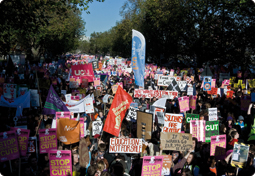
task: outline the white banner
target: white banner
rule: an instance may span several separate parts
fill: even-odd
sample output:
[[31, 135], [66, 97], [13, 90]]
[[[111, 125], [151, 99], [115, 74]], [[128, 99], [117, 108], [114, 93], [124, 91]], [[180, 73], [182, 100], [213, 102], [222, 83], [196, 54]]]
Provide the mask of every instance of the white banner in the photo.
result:
[[158, 81], [157, 85], [160, 86], [169, 86], [169, 85], [173, 80], [177, 80], [176, 79], [175, 77], [167, 76], [159, 75], [158, 77]]
[[85, 111], [87, 114], [90, 113], [94, 113], [93, 100], [92, 98], [86, 98], [84, 102], [85, 106]]
[[142, 151], [142, 139], [132, 138], [111, 138], [110, 140], [109, 149], [109, 153], [141, 153]]

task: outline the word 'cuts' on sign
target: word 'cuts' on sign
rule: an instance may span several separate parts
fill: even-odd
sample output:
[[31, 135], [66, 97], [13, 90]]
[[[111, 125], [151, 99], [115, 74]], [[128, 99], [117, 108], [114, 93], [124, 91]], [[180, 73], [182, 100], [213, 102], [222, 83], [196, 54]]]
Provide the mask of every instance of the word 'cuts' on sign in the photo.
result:
[[142, 151], [142, 139], [130, 138], [111, 138], [110, 140], [109, 153], [141, 153]]
[[165, 132], [161, 132], [161, 144], [163, 148], [163, 150], [171, 150], [182, 151], [186, 151], [192, 148], [192, 136], [191, 134], [183, 133], [177, 133]]

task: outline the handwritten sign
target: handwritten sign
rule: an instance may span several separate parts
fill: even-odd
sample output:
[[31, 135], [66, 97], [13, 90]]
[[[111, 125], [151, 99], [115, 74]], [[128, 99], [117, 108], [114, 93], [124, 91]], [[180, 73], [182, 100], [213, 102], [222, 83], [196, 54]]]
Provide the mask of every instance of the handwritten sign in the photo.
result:
[[165, 116], [164, 126], [162, 130], [162, 132], [173, 132], [178, 133], [178, 132], [180, 133], [181, 132], [181, 128], [183, 117], [181, 114], [172, 114], [166, 113]]
[[144, 156], [143, 158], [142, 175], [143, 176], [160, 176], [161, 174], [163, 162], [163, 156]]
[[39, 134], [40, 150], [40, 154], [47, 153], [51, 150], [56, 150], [57, 148], [57, 134], [56, 129], [41, 129], [40, 131], [39, 129]]
[[50, 150], [49, 152], [49, 156], [50, 172], [50, 176], [65, 176], [69, 175], [72, 176], [72, 166], [71, 151], [69, 150]]
[[143, 98], [141, 97], [148, 98], [154, 98], [152, 97], [160, 98], [165, 97], [169, 99], [175, 99], [173, 98], [178, 97], [178, 91], [171, 91], [155, 90], [149, 90], [135, 89], [134, 93], [134, 97], [137, 98]]
[[141, 153], [142, 151], [142, 139], [132, 138], [111, 138], [110, 140], [110, 144], [109, 153]]
[[214, 136], [219, 135], [219, 122], [217, 121], [206, 121], [205, 131], [206, 135], [206, 142], [211, 142], [211, 136]]
[[190, 132], [192, 135], [192, 137], [195, 137], [199, 140], [197, 141], [205, 142], [205, 121], [203, 120], [191, 120], [190, 123]]
[[161, 132], [161, 144], [163, 148], [163, 150], [171, 150], [182, 151], [186, 151], [192, 148], [192, 136], [191, 134], [183, 133], [177, 133], [165, 132]]
[[186, 116], [186, 123], [190, 123], [191, 120], [199, 120], [199, 114], [193, 114], [187, 113]]
[[210, 152], [210, 156], [215, 156], [217, 160], [218, 159], [224, 159], [226, 150], [226, 135], [224, 134], [225, 135], [221, 135], [211, 136], [211, 143]]

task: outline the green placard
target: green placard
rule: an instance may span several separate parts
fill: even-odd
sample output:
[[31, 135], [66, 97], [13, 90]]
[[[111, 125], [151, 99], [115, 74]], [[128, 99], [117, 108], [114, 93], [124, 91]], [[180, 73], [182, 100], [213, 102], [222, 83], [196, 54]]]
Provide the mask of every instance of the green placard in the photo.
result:
[[199, 114], [193, 114], [187, 113], [186, 116], [186, 123], [190, 123], [191, 120], [199, 120]]
[[217, 121], [206, 121], [205, 131], [206, 135], [206, 140], [205, 138], [206, 142], [211, 142], [211, 136], [219, 135], [219, 122]]

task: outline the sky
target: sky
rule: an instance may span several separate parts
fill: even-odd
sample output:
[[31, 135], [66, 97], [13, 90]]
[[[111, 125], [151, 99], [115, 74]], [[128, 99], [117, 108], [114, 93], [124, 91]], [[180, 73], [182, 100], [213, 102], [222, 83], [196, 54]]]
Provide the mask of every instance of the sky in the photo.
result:
[[96, 32], [103, 32], [108, 30], [112, 27], [116, 25], [116, 22], [121, 20], [120, 12], [121, 8], [124, 4], [125, 0], [106, 0], [103, 2], [98, 2], [94, 0], [93, 2], [89, 4], [88, 12], [89, 10], [91, 14], [87, 14], [87, 13], [83, 11], [82, 14], [82, 19], [86, 22], [85, 27], [86, 33], [85, 31], [85, 36], [89, 37], [91, 33]]

